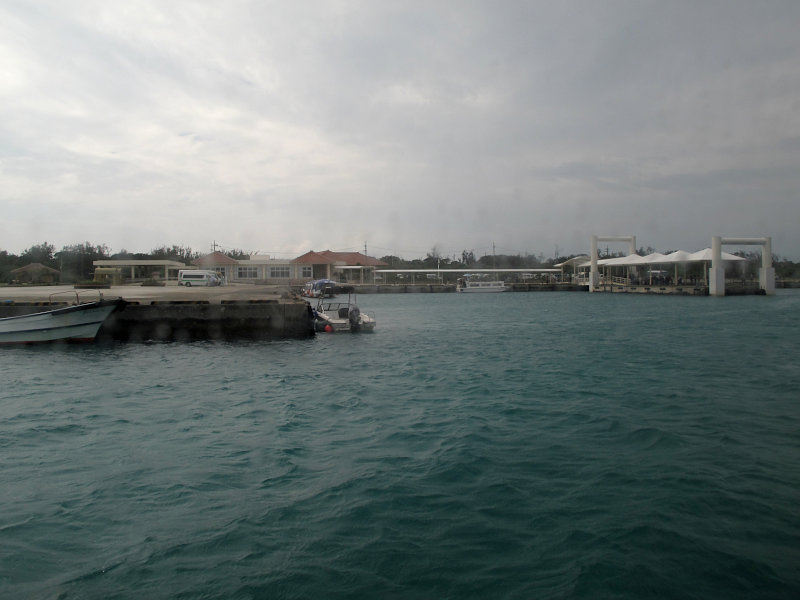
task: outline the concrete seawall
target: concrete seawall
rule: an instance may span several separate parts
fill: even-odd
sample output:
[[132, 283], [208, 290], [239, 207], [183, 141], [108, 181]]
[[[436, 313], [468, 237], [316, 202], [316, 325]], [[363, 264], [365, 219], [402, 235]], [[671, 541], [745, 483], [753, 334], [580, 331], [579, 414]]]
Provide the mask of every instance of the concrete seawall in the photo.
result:
[[98, 333], [98, 340], [143, 341], [178, 341], [301, 338], [313, 336], [313, 316], [308, 303], [275, 286], [240, 286], [233, 285], [220, 288], [138, 287], [122, 286], [99, 290], [76, 290], [67, 286], [8, 288], [0, 289], [0, 317], [14, 316], [39, 312], [66, 305], [97, 300], [101, 294], [104, 299], [122, 298], [127, 304], [108, 318]]
[[[348, 284], [356, 294], [412, 293], [456, 293], [456, 285], [451, 283], [442, 284], [438, 283], [402, 283], [400, 284]], [[565, 291], [588, 292], [588, 287], [570, 283], [508, 283], [511, 292], [559, 291]]]
[[261, 301], [225, 301], [219, 304], [212, 304], [205, 302], [159, 302], [146, 305], [128, 304], [120, 311], [113, 313], [102, 326], [98, 335], [98, 340], [143, 341], [149, 340], [164, 341], [222, 340], [301, 338], [313, 336], [312, 316], [308, 304], [302, 301], [282, 302], [275, 300]]

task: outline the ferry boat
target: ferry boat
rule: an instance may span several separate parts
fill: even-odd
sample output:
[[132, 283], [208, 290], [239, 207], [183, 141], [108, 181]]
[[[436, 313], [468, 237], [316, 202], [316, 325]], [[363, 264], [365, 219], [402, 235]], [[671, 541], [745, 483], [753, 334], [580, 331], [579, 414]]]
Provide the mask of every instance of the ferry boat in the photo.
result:
[[481, 293], [504, 292], [509, 291], [512, 289], [506, 285], [504, 281], [495, 281], [473, 280], [466, 278], [460, 278], [457, 280], [456, 291], [462, 293]]

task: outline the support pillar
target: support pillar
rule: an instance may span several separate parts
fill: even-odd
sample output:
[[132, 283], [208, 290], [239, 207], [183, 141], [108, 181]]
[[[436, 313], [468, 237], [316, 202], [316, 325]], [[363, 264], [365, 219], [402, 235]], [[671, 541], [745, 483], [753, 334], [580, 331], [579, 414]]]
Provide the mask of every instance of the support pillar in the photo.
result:
[[629, 242], [629, 254], [634, 254], [636, 251], [636, 236], [602, 236], [592, 235], [591, 240], [591, 254], [589, 280], [589, 291], [594, 292], [599, 286], [598, 255], [598, 241], [619, 242]]
[[760, 288], [768, 295], [773, 295], [775, 291], [774, 270], [772, 262], [771, 237], [757, 238], [742, 238], [713, 236], [712, 241], [712, 266], [709, 272], [709, 294], [713, 296], [725, 296], [724, 286], [725, 282], [724, 273], [724, 268], [721, 255], [721, 248], [723, 244], [746, 245], [760, 245], [762, 249], [762, 266], [759, 271]]
[[760, 287], [764, 290], [766, 295], [775, 295], [775, 273], [772, 262], [771, 237], [766, 237], [762, 246], [762, 266], [759, 272]]
[[720, 236], [714, 236], [712, 239], [712, 265], [709, 271], [708, 277], [709, 283], [709, 296], [725, 296], [725, 271], [722, 259], [721, 252], [722, 240]]
[[594, 292], [599, 285], [598, 260], [598, 235], [592, 235], [591, 242], [591, 259], [589, 279], [589, 292]]

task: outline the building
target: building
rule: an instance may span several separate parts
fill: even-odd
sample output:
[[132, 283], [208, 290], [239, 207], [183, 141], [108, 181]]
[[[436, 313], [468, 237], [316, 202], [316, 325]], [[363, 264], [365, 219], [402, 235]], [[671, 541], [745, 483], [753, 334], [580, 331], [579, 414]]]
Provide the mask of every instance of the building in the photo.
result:
[[180, 262], [171, 260], [103, 259], [93, 261], [93, 265], [97, 268], [106, 269], [120, 269], [120, 275], [119, 280], [122, 282], [127, 281], [131, 282], [138, 281], [145, 279], [177, 279], [177, 274], [178, 270], [186, 268], [186, 265]]
[[31, 263], [27, 265], [10, 271], [10, 273], [15, 280], [23, 283], [46, 284], [55, 283], [60, 280], [60, 272], [56, 269], [47, 266], [40, 263]]
[[320, 279], [329, 279], [350, 283], [374, 283], [375, 268], [388, 266], [386, 263], [358, 252], [335, 252], [326, 250], [322, 252], [310, 251], [295, 259], [276, 259], [266, 255], [253, 255], [244, 259], [234, 259], [218, 251], [202, 257], [193, 263], [199, 268], [217, 271], [223, 275], [228, 282], [286, 285], [299, 285], [311, 280]]
[[[223, 277], [225, 282], [286, 285], [301, 285], [310, 280], [326, 278], [349, 283], [374, 283], [375, 268], [389, 266], [382, 261], [358, 252], [335, 252], [327, 251], [321, 252], [310, 251], [295, 259], [277, 259], [267, 255], [253, 255], [243, 259], [235, 259], [219, 251], [212, 252], [193, 261], [192, 266], [198, 269], [215, 271]], [[114, 267], [130, 269], [131, 279], [135, 279], [135, 268], [145, 266], [163, 268], [165, 278], [177, 277], [177, 270], [191, 268], [179, 262], [167, 261], [98, 260], [93, 262], [96, 267]]]
[[353, 283], [374, 283], [375, 269], [379, 267], [388, 267], [387, 263], [358, 252], [335, 252], [328, 250], [320, 252], [310, 251], [294, 260], [293, 263], [302, 267], [305, 279], [331, 279], [342, 282]]
[[224, 281], [234, 281], [235, 277], [236, 267], [239, 262], [235, 259], [230, 257], [219, 251], [215, 251], [210, 254], [205, 255], [193, 261], [193, 264], [199, 269], [214, 271], [220, 274]]

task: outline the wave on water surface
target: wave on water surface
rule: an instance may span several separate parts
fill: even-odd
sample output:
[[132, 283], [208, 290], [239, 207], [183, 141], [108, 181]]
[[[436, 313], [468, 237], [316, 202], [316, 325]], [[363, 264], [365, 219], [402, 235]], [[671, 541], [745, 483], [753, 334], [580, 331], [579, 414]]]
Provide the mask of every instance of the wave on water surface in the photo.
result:
[[360, 296], [361, 307], [378, 315], [378, 329], [371, 335], [321, 335], [309, 340], [257, 343], [126, 344], [68, 349], [2, 349], [0, 532], [0, 595], [10, 597], [107, 598], [487, 598], [663, 598], [797, 597], [800, 593], [800, 527], [796, 507], [800, 486], [797, 390], [800, 386], [796, 342], [800, 324], [797, 294], [740, 298], [666, 298], [552, 293], [486, 295], [426, 294]]

